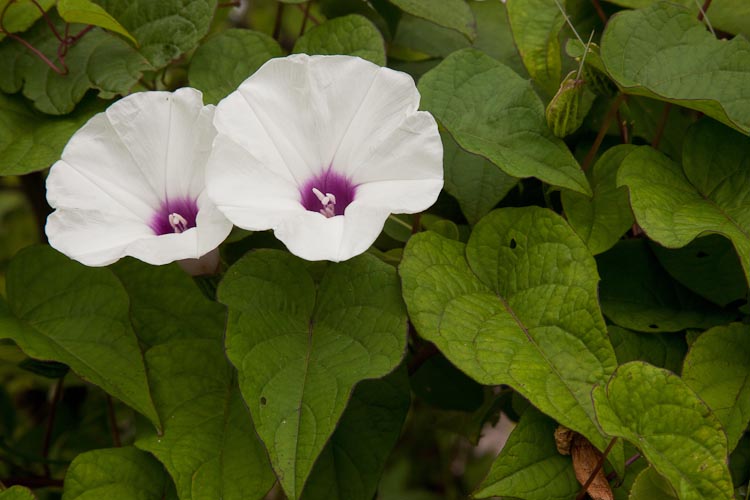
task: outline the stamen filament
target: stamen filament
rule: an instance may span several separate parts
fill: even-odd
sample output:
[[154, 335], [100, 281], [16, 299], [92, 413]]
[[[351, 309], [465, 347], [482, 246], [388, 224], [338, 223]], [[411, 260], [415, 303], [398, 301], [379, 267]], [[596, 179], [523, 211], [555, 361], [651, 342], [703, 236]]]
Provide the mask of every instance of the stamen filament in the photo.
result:
[[178, 213], [171, 213], [168, 217], [169, 223], [175, 233], [182, 233], [188, 229], [188, 223], [186, 219]]

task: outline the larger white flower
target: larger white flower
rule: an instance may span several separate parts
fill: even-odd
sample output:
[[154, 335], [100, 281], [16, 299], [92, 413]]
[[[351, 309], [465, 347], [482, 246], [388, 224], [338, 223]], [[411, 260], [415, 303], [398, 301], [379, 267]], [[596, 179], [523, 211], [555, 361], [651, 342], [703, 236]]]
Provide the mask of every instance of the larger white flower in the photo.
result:
[[62, 158], [52, 166], [47, 181], [47, 200], [56, 211], [47, 219], [46, 232], [52, 246], [73, 259], [90, 266], [108, 265], [127, 255], [158, 265], [184, 259], [196, 259], [212, 251], [226, 238], [232, 226], [210, 201], [205, 192], [205, 166], [215, 134], [212, 123], [214, 106], [203, 106], [201, 93], [195, 89], [184, 88], [173, 92], [146, 92], [133, 94], [111, 105], [105, 112], [96, 115], [74, 134], [63, 151]]
[[235, 225], [252, 230], [272, 229], [292, 253], [309, 260], [345, 260], [363, 252], [375, 241], [390, 213], [417, 213], [434, 204], [443, 184], [442, 145], [434, 118], [427, 112], [418, 111], [420, 96], [410, 76], [354, 57], [294, 55], [269, 61], [217, 106], [214, 122], [218, 133], [207, 169], [207, 191], [214, 203]]

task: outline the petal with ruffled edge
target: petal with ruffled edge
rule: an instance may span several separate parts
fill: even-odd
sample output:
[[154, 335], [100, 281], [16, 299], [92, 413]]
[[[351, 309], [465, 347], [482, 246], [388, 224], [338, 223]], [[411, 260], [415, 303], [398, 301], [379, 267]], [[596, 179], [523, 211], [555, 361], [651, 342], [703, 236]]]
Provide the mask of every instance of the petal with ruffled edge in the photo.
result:
[[[47, 177], [47, 199], [55, 211], [48, 219], [45, 229], [51, 245], [70, 257], [92, 267], [107, 265], [126, 255], [157, 265], [184, 259], [198, 258], [216, 248], [230, 232], [231, 224], [215, 207], [205, 193], [205, 166], [215, 133], [212, 123], [214, 107], [203, 106], [201, 92], [185, 87], [175, 92], [148, 92], [132, 94], [110, 106], [106, 112], [96, 115], [72, 137]], [[190, 200], [198, 210], [194, 227], [177, 234], [154, 234], [153, 221], [169, 200]]]
[[[442, 145], [434, 118], [428, 113], [418, 111], [419, 94], [410, 76], [354, 57], [294, 55], [268, 62], [218, 105], [214, 121], [218, 134], [208, 165], [207, 178], [208, 194], [220, 210], [239, 227], [255, 230], [274, 229], [276, 235], [294, 254], [309, 260], [345, 260], [365, 251], [377, 238], [389, 213], [415, 213], [426, 209], [435, 202], [443, 184]], [[302, 205], [301, 189], [330, 171], [351, 183], [355, 197], [340, 216], [327, 217]]]

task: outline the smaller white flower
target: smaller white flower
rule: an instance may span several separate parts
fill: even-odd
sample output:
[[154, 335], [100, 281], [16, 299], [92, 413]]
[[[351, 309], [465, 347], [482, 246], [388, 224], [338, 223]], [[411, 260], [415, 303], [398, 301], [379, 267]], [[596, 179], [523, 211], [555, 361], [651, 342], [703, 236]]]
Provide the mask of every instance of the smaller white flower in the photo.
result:
[[[205, 193], [205, 167], [215, 133], [212, 123], [214, 106], [203, 106], [201, 92], [184, 87], [174, 92], [149, 92], [135, 93], [116, 102], [105, 111], [94, 116], [71, 137], [62, 154], [62, 158], [53, 165], [47, 179], [47, 200], [55, 210], [49, 217], [45, 229], [51, 246], [73, 259], [90, 266], [105, 266], [129, 255], [151, 264], [158, 265], [185, 259], [197, 259], [213, 251], [229, 235], [232, 225], [216, 208]], [[199, 264], [200, 271], [212, 271], [211, 266], [217, 263], [217, 253], [213, 252], [208, 267]]]
[[435, 202], [443, 184], [442, 145], [435, 120], [429, 113], [418, 110], [420, 96], [410, 76], [351, 56], [309, 56], [301, 54], [269, 61], [218, 104], [214, 120], [218, 133], [207, 169], [207, 191], [217, 207], [237, 226], [251, 230], [272, 230], [293, 254], [309, 260], [343, 261], [363, 252], [375, 241], [390, 213], [414, 213], [423, 211]]

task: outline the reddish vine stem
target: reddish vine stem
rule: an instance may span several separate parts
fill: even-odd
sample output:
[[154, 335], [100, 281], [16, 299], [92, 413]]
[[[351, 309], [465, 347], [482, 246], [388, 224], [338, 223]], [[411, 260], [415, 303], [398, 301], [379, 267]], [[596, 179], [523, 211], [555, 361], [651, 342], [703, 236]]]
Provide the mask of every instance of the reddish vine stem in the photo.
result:
[[310, 13], [310, 7], [312, 3], [313, 0], [309, 0], [311, 1], [304, 7], [300, 4], [294, 4], [297, 8], [305, 13], [305, 17], [315, 24], [316, 26], [320, 24], [322, 22], [315, 17], [315, 16]]
[[[639, 453], [636, 453], [636, 454], [626, 460], [624, 464], [624, 468], [626, 469], [636, 461], [643, 456]], [[610, 481], [615, 478], [617, 477], [617, 475], [616, 471], [612, 471], [607, 477], [607, 480]]]
[[616, 442], [617, 438], [615, 436], [610, 442], [594, 468], [591, 473], [578, 495], [576, 496], [576, 500], [583, 500], [587, 493], [589, 487], [602, 467], [607, 456]]
[[712, 0], [705, 0], [698, 15], [698, 21], [702, 21], [704, 17], [704, 15], [710, 6], [712, 2]]
[[582, 165], [582, 170], [586, 171], [593, 161], [612, 121], [615, 117], [620, 106], [627, 98], [626, 94], [620, 93], [613, 101], [601, 125], [595, 140], [585, 158]]
[[278, 41], [281, 33], [283, 13], [285, 4], [282, 2], [278, 2], [277, 8], [274, 28], [273, 33], [273, 38]]
[[106, 396], [109, 423], [111, 428], [111, 432], [114, 446], [117, 447], [121, 447], [121, 441], [116, 419], [113, 402], [111, 397], [108, 393]]
[[[57, 407], [62, 395], [64, 376], [59, 378], [53, 390], [53, 398], [51, 403], [42, 448], [42, 457], [47, 460], [48, 457], [54, 423]], [[45, 462], [43, 466], [44, 468], [44, 478], [50, 478], [50, 472], [49, 463]]]
[[658, 149], [665, 130], [666, 125], [671, 110], [672, 104], [667, 102], [664, 108], [653, 139], [651, 145], [654, 149]]
[[312, 4], [312, 0], [308, 1], [304, 8], [303, 13], [303, 18], [300, 30], [298, 37], [300, 37], [304, 34], [309, 16], [310, 14], [310, 9]]
[[421, 213], [417, 213], [413, 215], [411, 234], [415, 234], [419, 232], [421, 223]]
[[[60, 42], [64, 42], [64, 38], [60, 35], [44, 8], [35, 0], [30, 0], [37, 8], [40, 12], [46, 23], [54, 35]], [[16, 0], [13, 0], [9, 3], [12, 3]]]
[[44, 477], [36, 476], [32, 476], [30, 477], [17, 477], [4, 479], [3, 482], [7, 487], [16, 486], [22, 486], [33, 489], [37, 488], [52, 487], [61, 488], [63, 485], [63, 480]]
[[626, 122], [623, 120], [619, 109], [616, 113], [616, 120], [617, 120], [620, 132], [621, 142], [624, 144], [629, 144], [630, 140], [627, 126]]
[[600, 0], [592, 0], [592, 3], [597, 13], [597, 14], [602, 21], [602, 22], [606, 24], [608, 20], [608, 18], [606, 14], [603, 10], [599, 1]]

